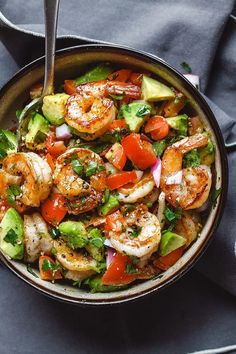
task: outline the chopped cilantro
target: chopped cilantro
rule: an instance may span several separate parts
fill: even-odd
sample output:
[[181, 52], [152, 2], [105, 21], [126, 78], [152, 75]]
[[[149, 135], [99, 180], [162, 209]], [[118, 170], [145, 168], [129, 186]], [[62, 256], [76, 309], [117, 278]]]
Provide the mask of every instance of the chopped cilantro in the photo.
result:
[[211, 199], [213, 204], [213, 208], [215, 208], [217, 203], [217, 200], [220, 195], [222, 191], [222, 188], [217, 188], [219, 189], [215, 189], [212, 194], [212, 198]]
[[10, 204], [15, 205], [15, 200], [17, 195], [18, 197], [22, 192], [20, 186], [16, 185], [12, 185], [8, 187], [7, 192], [7, 200]]
[[7, 154], [8, 149], [9, 150], [13, 150], [15, 147], [13, 143], [8, 139], [6, 134], [5, 133], [3, 129], [0, 129], [0, 158], [4, 158]]
[[150, 107], [145, 104], [146, 105], [141, 106], [136, 113], [136, 116], [140, 118], [142, 118], [146, 116], [151, 114], [151, 110]]
[[15, 246], [17, 243], [18, 237], [16, 233], [13, 229], [9, 229], [9, 230], [4, 238], [4, 241], [11, 244], [13, 246]]
[[105, 191], [103, 195], [103, 199], [102, 200], [103, 204], [107, 203], [109, 199], [110, 193], [109, 189], [105, 189]]
[[84, 195], [83, 198], [82, 196], [80, 200], [81, 204], [81, 205], [85, 205], [87, 200], [87, 199]]
[[133, 238], [134, 238], [138, 237], [142, 230], [142, 227], [138, 226], [137, 225], [134, 229], [133, 227], [133, 232], [132, 232], [128, 235]]
[[192, 72], [192, 69], [191, 68], [187, 62], [182, 62], [181, 65], [184, 70], [189, 74], [193, 73]]
[[198, 167], [200, 165], [201, 161], [200, 156], [197, 149], [193, 149], [184, 155], [183, 161], [184, 167]]
[[55, 272], [62, 268], [63, 267], [59, 264], [57, 265], [51, 261], [49, 260], [51, 259], [45, 258], [42, 265], [42, 270], [45, 271], [49, 270]]
[[167, 219], [168, 222], [173, 223], [171, 222], [175, 222], [180, 219], [181, 219], [182, 211], [182, 209], [178, 208], [177, 208], [174, 210], [166, 206], [164, 210], [164, 214], [166, 219]]
[[126, 265], [125, 270], [127, 274], [135, 274], [137, 273], [137, 269], [131, 264], [130, 263], [126, 263]]
[[33, 270], [30, 264], [28, 264], [27, 267], [27, 271], [35, 277], [38, 278], [38, 276]]
[[90, 161], [87, 168], [85, 173], [86, 175], [86, 177], [90, 177], [92, 175], [96, 173], [98, 166], [97, 167], [97, 162], [95, 161]]
[[71, 164], [73, 171], [77, 173], [79, 175], [81, 175], [83, 171], [83, 167], [82, 165], [78, 160], [74, 159]]
[[99, 167], [98, 165], [97, 171], [100, 171], [98, 172], [103, 171], [105, 170], [105, 166], [101, 165]]
[[59, 237], [60, 235], [60, 233], [58, 229], [56, 228], [52, 228], [50, 232], [51, 235], [53, 239], [55, 239]]
[[133, 204], [126, 204], [124, 205], [125, 209], [125, 210], [123, 214], [125, 216], [130, 212], [134, 210], [135, 209], [135, 205]]

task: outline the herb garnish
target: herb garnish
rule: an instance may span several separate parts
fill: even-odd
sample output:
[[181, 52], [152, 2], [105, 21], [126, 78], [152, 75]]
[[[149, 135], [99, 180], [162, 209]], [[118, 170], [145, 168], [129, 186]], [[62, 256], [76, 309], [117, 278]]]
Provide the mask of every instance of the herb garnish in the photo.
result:
[[85, 172], [86, 176], [86, 177], [90, 177], [92, 175], [96, 173], [98, 166], [97, 167], [97, 162], [95, 161], [90, 161]]
[[217, 200], [220, 195], [222, 191], [222, 188], [217, 188], [219, 189], [216, 189], [213, 191], [211, 201], [212, 199], [213, 208], [215, 208], [217, 203]]
[[13, 246], [14, 246], [18, 243], [17, 240], [18, 242], [18, 237], [15, 231], [12, 228], [10, 229], [9, 230], [5, 236], [3, 240], [8, 243], [9, 243]]
[[169, 223], [168, 231], [172, 231], [175, 226], [176, 222], [181, 219], [182, 213], [182, 209], [179, 207], [178, 207], [174, 210], [166, 206], [164, 210], [164, 215], [166, 219]]
[[133, 227], [133, 231], [129, 234], [130, 237], [135, 238], [139, 236], [142, 230], [142, 227], [138, 226], [137, 225], [134, 229]]
[[28, 264], [27, 267], [27, 271], [35, 277], [38, 278], [38, 276], [33, 270], [30, 264]]
[[9, 150], [13, 150], [15, 147], [13, 143], [8, 139], [3, 129], [0, 129], [0, 158], [6, 157], [8, 149]]
[[137, 269], [131, 264], [130, 263], [126, 263], [126, 265], [125, 270], [127, 274], [135, 274], [137, 273]]
[[140, 107], [136, 113], [136, 115], [137, 117], [142, 118], [146, 116], [146, 115], [150, 115], [151, 114], [151, 110], [149, 106], [145, 105], [144, 105]]
[[12, 185], [8, 187], [7, 192], [7, 200], [10, 204], [15, 205], [15, 201], [16, 197], [20, 195], [22, 192], [20, 186], [16, 185]]
[[72, 168], [74, 172], [75, 172], [79, 175], [81, 175], [83, 171], [83, 167], [81, 163], [78, 160], [74, 159], [73, 161], [72, 159], [71, 166]]
[[192, 69], [191, 68], [187, 62], [182, 62], [181, 65], [184, 70], [189, 74], [193, 73], [192, 72]]
[[54, 273], [58, 271], [58, 270], [62, 268], [61, 264], [55, 264], [51, 261], [49, 259], [45, 258], [42, 265], [42, 270], [45, 271], [49, 270], [53, 272]]

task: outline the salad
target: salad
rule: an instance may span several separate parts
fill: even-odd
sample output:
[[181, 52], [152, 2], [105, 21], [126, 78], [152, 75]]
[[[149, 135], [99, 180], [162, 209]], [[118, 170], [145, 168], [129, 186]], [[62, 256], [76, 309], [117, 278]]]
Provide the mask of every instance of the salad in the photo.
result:
[[[57, 89], [55, 94], [44, 97], [42, 106], [30, 114], [21, 140], [18, 144], [14, 130], [0, 129], [0, 250], [5, 256], [25, 263], [29, 272], [45, 281], [60, 282], [71, 282], [74, 286], [95, 292], [115, 291], [126, 288], [131, 284], [160, 276], [178, 261], [200, 234], [206, 213], [210, 206], [212, 179], [214, 168], [215, 149], [210, 135], [184, 95], [149, 73], [137, 72], [128, 68], [114, 68], [110, 63], [103, 63], [92, 68], [76, 79], [66, 80]], [[37, 84], [29, 90], [31, 99], [38, 97], [42, 94], [42, 84]]]

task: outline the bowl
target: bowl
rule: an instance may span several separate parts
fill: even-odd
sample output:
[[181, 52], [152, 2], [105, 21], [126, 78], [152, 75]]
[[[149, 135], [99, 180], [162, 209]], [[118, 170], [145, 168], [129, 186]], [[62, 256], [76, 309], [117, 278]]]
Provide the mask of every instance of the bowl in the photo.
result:
[[[111, 62], [123, 67], [133, 67], [141, 71], [147, 71], [156, 75], [185, 94], [195, 111], [201, 118], [212, 136], [216, 149], [215, 172], [215, 187], [223, 189], [214, 208], [209, 212], [199, 238], [194, 242], [177, 263], [165, 272], [163, 276], [140, 283], [131, 285], [128, 289], [109, 293], [97, 293], [93, 294], [66, 284], [52, 283], [36, 278], [28, 272], [25, 264], [11, 260], [0, 253], [0, 258], [7, 267], [16, 275], [24, 281], [42, 293], [55, 299], [65, 301], [69, 303], [84, 305], [109, 305], [138, 299], [165, 288], [181, 277], [184, 273], [190, 269], [203, 253], [213, 236], [221, 217], [227, 193], [228, 174], [227, 165], [227, 159], [222, 134], [215, 118], [204, 98], [186, 78], [168, 64], [156, 56], [125, 47], [105, 45], [82, 45], [61, 50], [56, 53], [55, 72], [56, 82], [60, 84], [63, 80], [76, 77], [91, 64], [102, 62]], [[24, 67], [5, 84], [0, 92], [0, 128], [9, 128], [15, 123], [15, 111], [26, 103], [29, 98], [29, 89], [33, 84], [43, 80], [44, 72], [44, 56]]]

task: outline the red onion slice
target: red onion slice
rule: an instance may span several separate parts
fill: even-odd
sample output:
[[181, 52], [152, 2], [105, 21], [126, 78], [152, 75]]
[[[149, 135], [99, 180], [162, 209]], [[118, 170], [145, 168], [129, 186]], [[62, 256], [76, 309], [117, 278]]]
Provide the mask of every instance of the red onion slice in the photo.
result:
[[161, 169], [161, 159], [158, 157], [155, 163], [151, 168], [151, 171], [153, 175], [153, 177], [155, 181], [157, 187], [158, 189], [160, 185]]
[[60, 126], [56, 127], [56, 138], [59, 140], [66, 140], [71, 138], [72, 136], [69, 126], [67, 124], [63, 124]]
[[107, 269], [108, 269], [113, 260], [114, 255], [115, 257], [116, 252], [114, 248], [109, 247], [107, 248], [106, 263]]
[[182, 170], [181, 170], [176, 173], [168, 177], [167, 176], [166, 183], [168, 185], [177, 184], [181, 184], [182, 180]]

